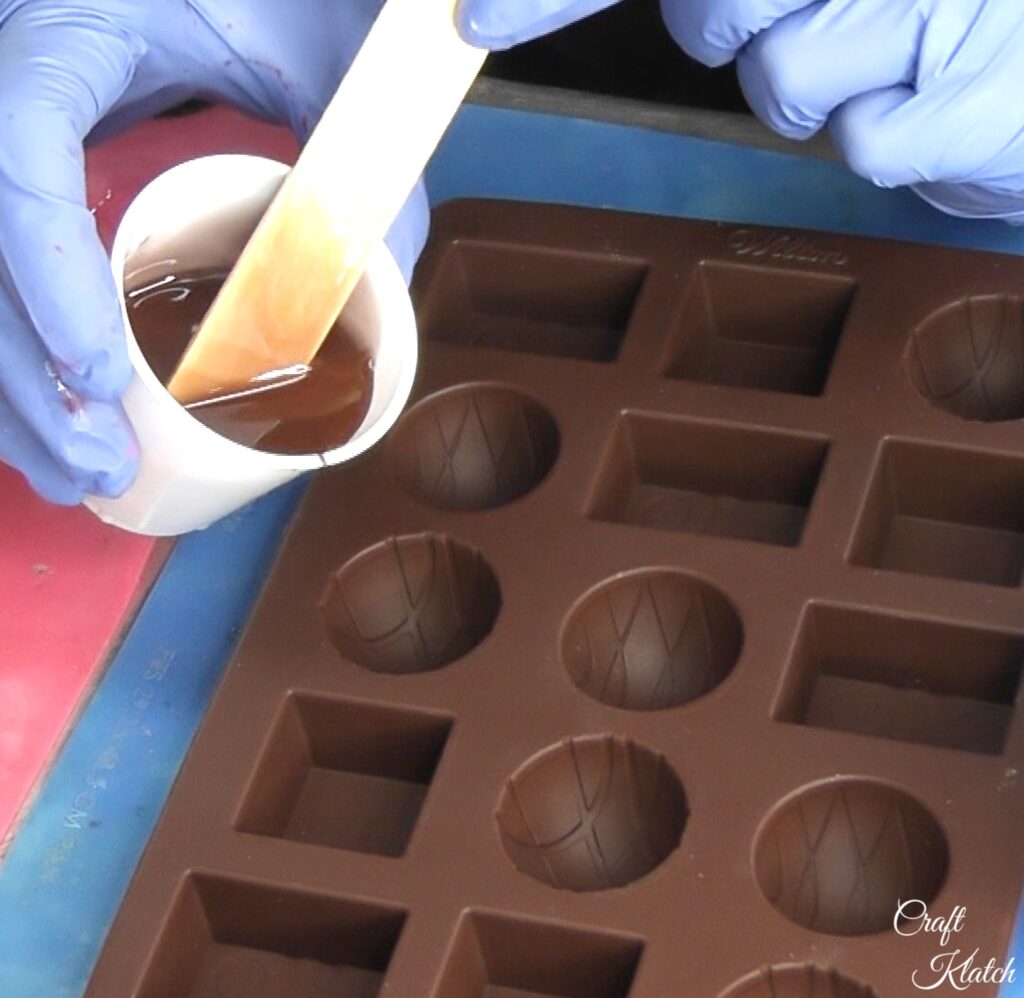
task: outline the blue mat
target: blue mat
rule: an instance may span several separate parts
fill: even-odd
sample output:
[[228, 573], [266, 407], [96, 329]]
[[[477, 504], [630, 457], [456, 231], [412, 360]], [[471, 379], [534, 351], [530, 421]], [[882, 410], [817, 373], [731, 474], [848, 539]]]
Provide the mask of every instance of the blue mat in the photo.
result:
[[[114, 915], [304, 486], [290, 486], [209, 530], [180, 542], [61, 755], [0, 870], [0, 997], [5, 998], [76, 998], [81, 995]], [[945, 218], [906, 192], [879, 192], [836, 164], [624, 127], [514, 111], [469, 107], [460, 114], [428, 172], [428, 185], [434, 203], [467, 195], [561, 202], [708, 219], [810, 228], [1024, 254], [1024, 231], [996, 223], [971, 223]], [[1004, 988], [1003, 998], [1024, 993], [1024, 985]], [[1024, 952], [1024, 939], [1018, 939], [1018, 959]]]

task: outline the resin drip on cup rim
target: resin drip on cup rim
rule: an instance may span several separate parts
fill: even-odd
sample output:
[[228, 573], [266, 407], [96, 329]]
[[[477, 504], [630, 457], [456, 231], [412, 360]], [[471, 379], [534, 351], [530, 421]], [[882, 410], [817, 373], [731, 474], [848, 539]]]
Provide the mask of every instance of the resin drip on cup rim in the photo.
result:
[[[373, 354], [346, 329], [343, 314], [311, 364], [292, 371], [272, 373], [264, 383], [254, 383], [249, 389], [187, 404], [187, 411], [211, 429], [238, 444], [277, 454], [306, 454], [330, 450], [347, 442], [366, 418], [374, 390]], [[214, 268], [179, 274], [170, 273], [127, 293], [127, 306], [136, 340], [154, 374], [166, 385], [227, 275], [224, 269]]]

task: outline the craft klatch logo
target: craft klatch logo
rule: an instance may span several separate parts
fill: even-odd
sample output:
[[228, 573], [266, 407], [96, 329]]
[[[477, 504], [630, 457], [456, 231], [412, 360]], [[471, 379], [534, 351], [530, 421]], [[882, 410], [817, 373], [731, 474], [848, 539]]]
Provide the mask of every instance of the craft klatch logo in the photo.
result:
[[949, 994], [949, 989], [956, 991], [967, 991], [975, 985], [1013, 983], [1017, 979], [1013, 956], [1001, 962], [999, 957], [983, 953], [980, 947], [969, 949], [957, 943], [967, 924], [968, 914], [966, 906], [955, 906], [949, 913], [933, 914], [924, 901], [915, 899], [899, 903], [893, 922], [894, 929], [902, 937], [912, 937], [927, 934], [933, 937], [938, 951], [926, 967], [913, 971], [912, 982], [917, 990]]

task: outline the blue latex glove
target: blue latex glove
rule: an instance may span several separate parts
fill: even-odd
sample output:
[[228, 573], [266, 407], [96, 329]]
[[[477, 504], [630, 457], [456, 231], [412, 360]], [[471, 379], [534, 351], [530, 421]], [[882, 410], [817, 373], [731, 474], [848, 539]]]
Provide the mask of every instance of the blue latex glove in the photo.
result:
[[[382, 0], [0, 0], [0, 460], [20, 470], [39, 493], [58, 503], [77, 504], [85, 493], [117, 496], [131, 483], [137, 466], [137, 446], [118, 401], [130, 377], [124, 332], [109, 265], [84, 200], [83, 139], [103, 136], [195, 96], [225, 101], [266, 119], [289, 124], [301, 140], [308, 136], [377, 14]], [[407, 277], [425, 240], [428, 211], [422, 184], [410, 199], [388, 239]]]
[[502, 50], [551, 32], [616, 4], [621, 0], [459, 0], [456, 17], [460, 32], [469, 43], [494, 50]]
[[[753, 109], [765, 123], [787, 137], [806, 139], [828, 123], [840, 152], [855, 171], [884, 187], [911, 185], [922, 197], [951, 214], [1024, 222], [1024, 2], [1015, 0], [662, 0], [663, 15], [672, 35], [689, 54], [713, 67], [736, 58], [741, 84]], [[500, 48], [522, 41], [610, 5], [615, 0], [461, 0], [460, 25], [469, 41]]]
[[713, 65], [735, 57], [745, 94], [760, 119], [785, 136], [807, 138], [827, 123], [840, 152], [855, 171], [883, 187], [910, 185], [924, 198], [951, 214], [1024, 221], [1024, 5], [1017, 0], [830, 0], [814, 3], [798, 0], [678, 0], [664, 5], [667, 24], [683, 48]]

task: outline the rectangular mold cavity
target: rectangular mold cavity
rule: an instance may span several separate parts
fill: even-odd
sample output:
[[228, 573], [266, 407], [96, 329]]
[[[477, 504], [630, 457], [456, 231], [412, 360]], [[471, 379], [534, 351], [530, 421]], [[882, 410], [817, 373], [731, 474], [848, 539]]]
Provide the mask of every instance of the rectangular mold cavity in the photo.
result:
[[478, 346], [557, 357], [610, 363], [616, 358], [648, 270], [646, 261], [568, 250], [461, 241], [451, 244], [442, 260], [428, 301], [419, 313], [422, 331], [428, 338], [468, 346]]
[[826, 439], [768, 430], [730, 427], [679, 419], [627, 414], [618, 423], [599, 478], [590, 515], [596, 519], [659, 529], [711, 535], [786, 546], [798, 545], [829, 447]]
[[493, 913], [471, 912], [463, 917], [440, 982], [432, 998], [628, 998], [644, 946], [642, 939], [548, 923], [535, 922]]
[[374, 998], [380, 993], [384, 977], [405, 921], [405, 912], [388, 907], [239, 881], [205, 873], [193, 873], [186, 879], [167, 920], [137, 998], [289, 998], [300, 995], [329, 995], [333, 998]]
[[295, 694], [291, 695], [282, 708], [235, 826], [241, 831], [360, 852], [396, 857], [404, 854], [453, 723], [450, 718], [412, 710]]
[[857, 286], [854, 279], [708, 261], [700, 263], [684, 298], [666, 376], [713, 384], [813, 396], [821, 395]]
[[1017, 696], [1024, 659], [1024, 637], [920, 619], [903, 618], [857, 609], [812, 603], [804, 616], [776, 720], [796, 724], [993, 755], [1002, 753]]
[[882, 449], [850, 555], [852, 564], [901, 572], [1009, 587], [1018, 586], [1024, 571], [1024, 462], [1014, 458], [902, 441], [886, 441]]

